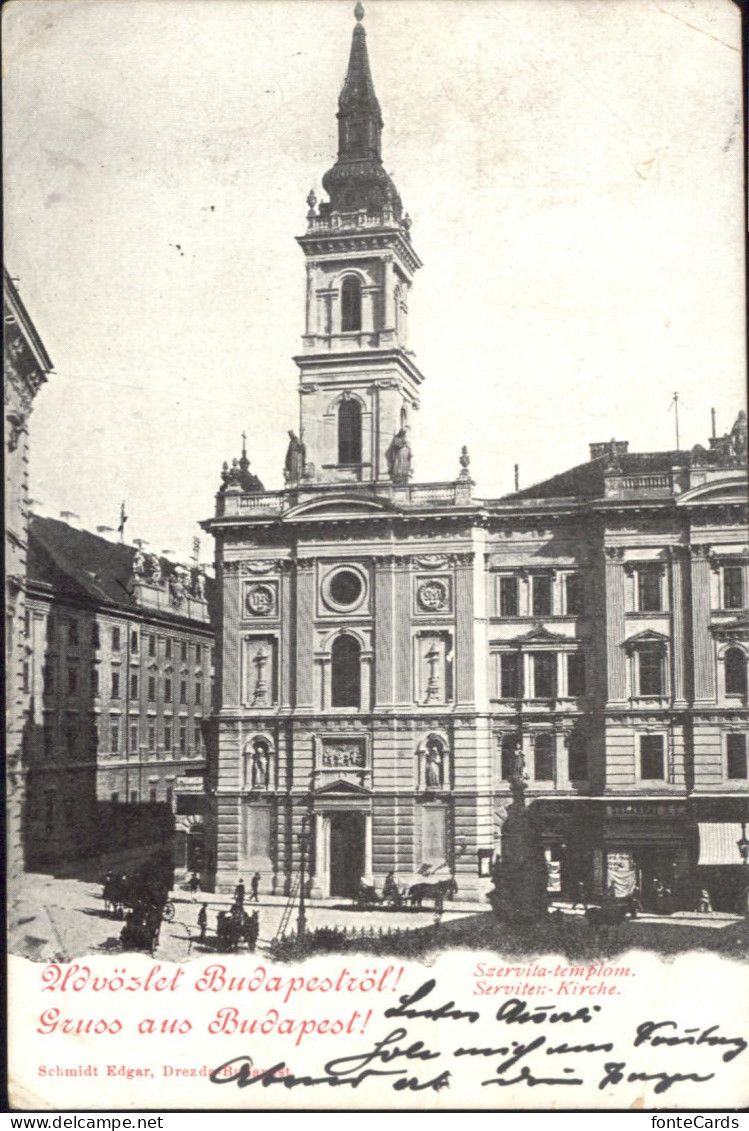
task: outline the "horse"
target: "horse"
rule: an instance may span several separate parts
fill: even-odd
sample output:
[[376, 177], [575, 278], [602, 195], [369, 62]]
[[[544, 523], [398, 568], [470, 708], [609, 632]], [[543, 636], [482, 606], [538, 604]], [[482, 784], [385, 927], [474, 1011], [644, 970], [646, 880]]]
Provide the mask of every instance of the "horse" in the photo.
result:
[[449, 879], [433, 883], [422, 882], [411, 886], [407, 892], [411, 907], [421, 907], [424, 899], [434, 899], [436, 907], [442, 904], [445, 898], [452, 899], [457, 895], [458, 887], [453, 875]]

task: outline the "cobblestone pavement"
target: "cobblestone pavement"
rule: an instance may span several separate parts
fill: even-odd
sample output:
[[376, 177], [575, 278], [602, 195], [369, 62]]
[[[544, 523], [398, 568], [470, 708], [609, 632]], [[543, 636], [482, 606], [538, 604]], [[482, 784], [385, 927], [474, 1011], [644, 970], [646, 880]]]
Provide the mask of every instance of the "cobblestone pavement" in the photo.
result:
[[[119, 938], [123, 923], [104, 909], [100, 884], [39, 874], [25, 876], [23, 895], [9, 911], [10, 952], [41, 961], [76, 958], [89, 954], [120, 952]], [[199, 946], [197, 919], [201, 901], [208, 906], [208, 943], [214, 935], [218, 911], [228, 909], [232, 901], [231, 896], [199, 893], [195, 901], [188, 891], [177, 889], [172, 894], [175, 910], [174, 922], [163, 924], [156, 956], [163, 961], [181, 961], [212, 952], [214, 948]], [[382, 928], [425, 927], [435, 922], [432, 907], [419, 911], [363, 911], [341, 902], [313, 901], [307, 905], [307, 922], [310, 927]], [[268, 944], [277, 932], [286, 903], [285, 897], [261, 896], [258, 907], [260, 927], [257, 951], [262, 955], [267, 954]], [[447, 922], [484, 910], [478, 904], [446, 904], [442, 921]], [[296, 930], [296, 907], [287, 929]], [[256, 905], [246, 902], [246, 910], [254, 910]]]
[[[23, 895], [9, 907], [9, 952], [39, 961], [70, 960], [90, 954], [119, 954], [122, 923], [104, 909], [100, 884], [31, 873], [24, 878]], [[625, 925], [619, 944], [639, 945], [664, 952], [692, 947], [723, 950], [729, 935], [744, 954], [748, 923], [736, 915], [679, 912], [666, 918], [644, 915]], [[216, 914], [231, 905], [231, 896], [199, 893], [195, 900], [184, 888], [171, 892], [175, 908], [174, 922], [163, 924], [156, 956], [161, 961], [183, 961], [214, 953]], [[309, 927], [368, 928], [424, 928], [435, 921], [432, 907], [419, 911], [361, 910], [342, 903], [313, 901], [306, 906]], [[445, 942], [475, 948], [496, 949], [498, 923], [481, 903], [446, 903], [443, 918]], [[262, 894], [258, 908], [260, 927], [257, 951], [259, 958], [268, 956], [268, 945], [277, 932], [287, 899]], [[208, 946], [199, 945], [197, 919], [201, 901], [208, 906]], [[562, 918], [571, 925], [578, 921], [567, 905]], [[289, 924], [290, 931], [296, 928], [296, 908]], [[253, 910], [256, 905], [245, 902], [246, 909]], [[580, 918], [580, 929], [587, 926]]]

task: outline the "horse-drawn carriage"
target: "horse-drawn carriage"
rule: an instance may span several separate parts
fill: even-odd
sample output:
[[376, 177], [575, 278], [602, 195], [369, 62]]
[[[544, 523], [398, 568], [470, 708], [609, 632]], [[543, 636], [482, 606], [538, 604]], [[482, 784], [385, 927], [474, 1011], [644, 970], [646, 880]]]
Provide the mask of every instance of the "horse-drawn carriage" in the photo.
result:
[[254, 950], [257, 942], [258, 928], [258, 921], [257, 912], [251, 915], [247, 914], [241, 906], [234, 905], [231, 910], [219, 911], [217, 918], [216, 936], [219, 950], [228, 951], [237, 949], [242, 941], [246, 942], [250, 950]]
[[132, 911], [141, 905], [159, 908], [160, 919], [170, 922], [174, 919], [175, 909], [173, 902], [169, 899], [170, 877], [158, 861], [147, 863], [131, 875], [120, 873], [108, 873], [104, 881], [102, 894], [106, 910], [111, 912], [116, 918], [123, 919], [126, 909]]
[[448, 879], [434, 883], [422, 882], [412, 885], [408, 891], [408, 898], [412, 908], [420, 908], [425, 899], [434, 899], [435, 909], [441, 908], [445, 899], [454, 899], [458, 891], [458, 887], [454, 876], [450, 876]]
[[158, 944], [162, 918], [162, 911], [157, 905], [138, 902], [128, 913], [120, 935], [122, 949], [129, 951], [143, 951], [153, 954]]
[[458, 889], [454, 876], [442, 881], [429, 883], [421, 882], [411, 886], [405, 894], [401, 893], [392, 877], [388, 877], [385, 882], [382, 894], [378, 895], [375, 886], [360, 883], [355, 899], [356, 906], [361, 909], [371, 909], [378, 907], [402, 908], [407, 902], [413, 908], [420, 908], [425, 899], [433, 899], [435, 906], [441, 908], [445, 899], [453, 899], [457, 894]]

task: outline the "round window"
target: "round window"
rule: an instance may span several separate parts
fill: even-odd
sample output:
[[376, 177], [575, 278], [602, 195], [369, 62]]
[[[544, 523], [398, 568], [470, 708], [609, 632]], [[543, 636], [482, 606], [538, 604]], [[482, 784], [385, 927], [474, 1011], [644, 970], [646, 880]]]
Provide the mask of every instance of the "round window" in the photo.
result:
[[331, 578], [329, 588], [330, 597], [338, 606], [353, 606], [361, 597], [363, 590], [363, 582], [359, 574], [351, 570], [345, 569], [339, 571]]

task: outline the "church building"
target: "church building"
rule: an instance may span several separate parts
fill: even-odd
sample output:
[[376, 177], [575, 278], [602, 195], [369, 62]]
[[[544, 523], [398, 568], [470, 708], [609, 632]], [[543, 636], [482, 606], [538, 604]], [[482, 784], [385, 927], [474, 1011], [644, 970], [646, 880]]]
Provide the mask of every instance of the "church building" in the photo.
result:
[[308, 195], [307, 231], [297, 239], [305, 260], [307, 286], [299, 370], [300, 434], [290, 433], [282, 490], [265, 491], [245, 455], [224, 470], [215, 516], [203, 524], [214, 535], [221, 616], [215, 747], [208, 760], [210, 884], [232, 890], [239, 876], [260, 872], [262, 891], [292, 890], [305, 836], [311, 896], [349, 898], [363, 881], [380, 889], [390, 871], [402, 889], [424, 877], [456, 878], [460, 898], [482, 898], [510, 800], [510, 780], [520, 767], [545, 845], [551, 891], [600, 893], [613, 883], [647, 885], [665, 879], [687, 899], [703, 868], [718, 870], [729, 903], [743, 880], [738, 842], [747, 813], [747, 659], [749, 644], [745, 413], [729, 434], [691, 452], [629, 453], [627, 442], [591, 444], [590, 460], [537, 486], [495, 501], [475, 497], [467, 449], [455, 453], [454, 475], [440, 482], [417, 482], [411, 445], [412, 421], [424, 380], [408, 341], [408, 300], [420, 262], [400, 196], [381, 159], [382, 115], [370, 72], [361, 5], [357, 4], [349, 64], [338, 107], [339, 157], [322, 179], [327, 201]]

